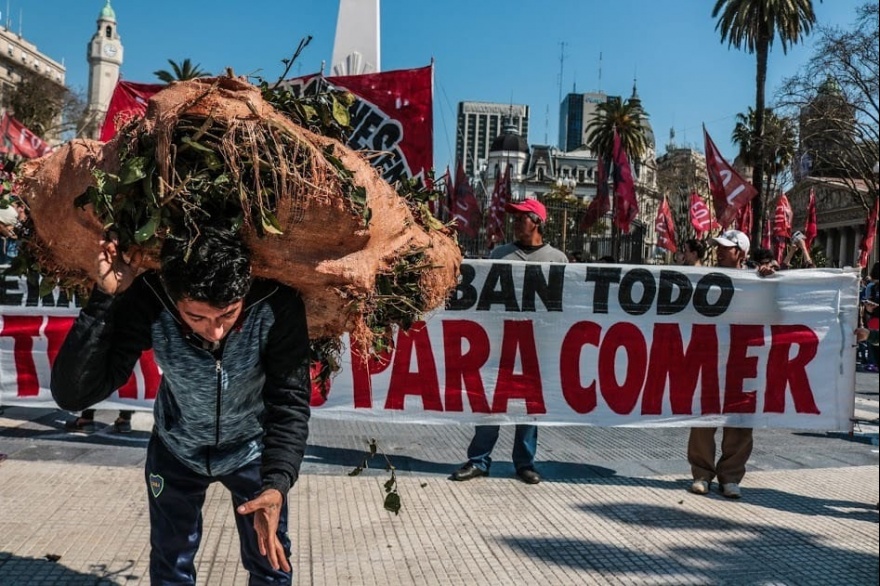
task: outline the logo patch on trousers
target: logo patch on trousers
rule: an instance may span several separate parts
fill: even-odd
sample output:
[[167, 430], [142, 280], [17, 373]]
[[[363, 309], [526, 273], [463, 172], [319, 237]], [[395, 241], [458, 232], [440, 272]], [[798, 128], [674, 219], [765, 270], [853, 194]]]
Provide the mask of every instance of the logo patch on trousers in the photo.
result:
[[149, 483], [151, 492], [154, 498], [158, 498], [164, 488], [164, 479], [159, 475], [150, 473], [149, 478]]

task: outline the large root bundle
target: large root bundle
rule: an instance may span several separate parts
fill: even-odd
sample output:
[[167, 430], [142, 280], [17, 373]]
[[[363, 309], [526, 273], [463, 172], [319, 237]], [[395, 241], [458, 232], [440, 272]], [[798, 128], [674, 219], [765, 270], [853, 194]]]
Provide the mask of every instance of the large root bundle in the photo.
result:
[[197, 239], [200, 225], [219, 224], [239, 230], [253, 254], [254, 274], [283, 282], [301, 291], [306, 302], [311, 338], [329, 338], [349, 331], [357, 342], [367, 346], [392, 323], [406, 326], [420, 315], [441, 305], [456, 281], [461, 257], [457, 244], [445, 230], [422, 225], [420, 215], [358, 154], [334, 139], [317, 135], [295, 124], [265, 101], [256, 86], [225, 76], [176, 83], [151, 98], [145, 118], [126, 127], [108, 144], [75, 140], [48, 157], [25, 166], [22, 196], [29, 205], [36, 232], [30, 246], [43, 268], [66, 280], [84, 281], [93, 269], [98, 243], [105, 230], [112, 229], [128, 252], [138, 248], [145, 253], [147, 267], [158, 267], [157, 253], [165, 236]]

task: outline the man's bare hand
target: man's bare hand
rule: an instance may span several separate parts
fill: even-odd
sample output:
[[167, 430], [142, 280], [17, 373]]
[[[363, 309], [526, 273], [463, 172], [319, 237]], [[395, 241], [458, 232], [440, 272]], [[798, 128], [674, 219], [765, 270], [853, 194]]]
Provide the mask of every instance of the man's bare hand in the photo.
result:
[[280, 569], [290, 573], [291, 568], [282, 544], [277, 537], [277, 533], [283, 500], [282, 494], [277, 489], [268, 489], [254, 499], [239, 506], [237, 512], [243, 515], [254, 514], [254, 527], [257, 534], [260, 553], [266, 556], [271, 566], [276, 570]]
[[112, 295], [119, 294], [129, 287], [137, 275], [143, 256], [142, 251], [136, 251], [127, 258], [119, 250], [118, 240], [113, 238], [100, 241], [101, 250], [97, 260], [97, 267], [96, 284], [102, 292]]

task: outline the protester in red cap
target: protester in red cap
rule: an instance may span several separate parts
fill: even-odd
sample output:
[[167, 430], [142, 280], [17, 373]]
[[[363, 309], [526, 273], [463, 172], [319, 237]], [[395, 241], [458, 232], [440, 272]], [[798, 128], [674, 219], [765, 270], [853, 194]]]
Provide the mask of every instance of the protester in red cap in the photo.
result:
[[[566, 263], [568, 259], [563, 252], [543, 242], [543, 230], [547, 216], [545, 206], [535, 199], [527, 199], [520, 202], [506, 204], [505, 210], [513, 216], [515, 241], [495, 248], [490, 255], [490, 259], [547, 263], [551, 262]], [[500, 425], [483, 425], [475, 427], [475, 434], [468, 448], [468, 462], [452, 474], [453, 480], [464, 481], [483, 476], [488, 476], [491, 463], [491, 453], [500, 433]], [[515, 436], [512, 457], [518, 479], [528, 484], [537, 484], [542, 479], [533, 465], [537, 447], [537, 425], [516, 425]]]

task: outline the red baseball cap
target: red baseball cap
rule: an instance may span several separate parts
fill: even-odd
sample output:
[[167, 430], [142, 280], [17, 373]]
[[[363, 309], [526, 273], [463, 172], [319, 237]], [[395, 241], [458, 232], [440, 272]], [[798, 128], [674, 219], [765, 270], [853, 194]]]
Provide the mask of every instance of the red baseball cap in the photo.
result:
[[541, 222], [546, 222], [546, 210], [544, 205], [535, 199], [526, 199], [520, 202], [508, 203], [505, 207], [505, 211], [516, 213], [534, 213], [540, 218]]

